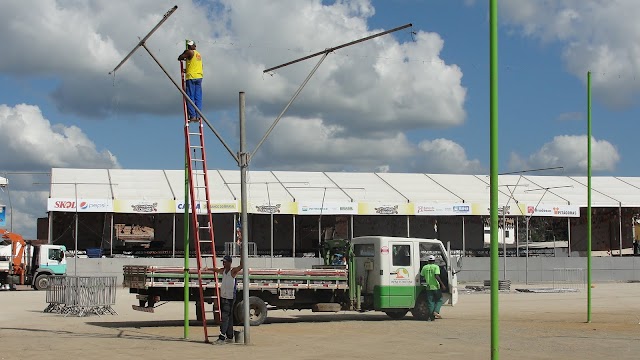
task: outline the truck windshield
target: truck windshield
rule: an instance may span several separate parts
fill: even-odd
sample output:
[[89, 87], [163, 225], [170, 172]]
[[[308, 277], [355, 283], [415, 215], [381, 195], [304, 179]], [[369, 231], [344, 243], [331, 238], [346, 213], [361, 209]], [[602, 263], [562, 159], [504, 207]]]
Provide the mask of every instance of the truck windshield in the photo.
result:
[[374, 244], [355, 244], [354, 247], [354, 255], [357, 257], [373, 257], [375, 254], [375, 248]]
[[440, 266], [446, 265], [447, 261], [445, 257], [441, 247], [439, 243], [421, 242], [419, 246], [420, 252], [420, 259], [421, 263], [426, 263], [430, 255], [433, 255], [435, 258], [435, 263]]

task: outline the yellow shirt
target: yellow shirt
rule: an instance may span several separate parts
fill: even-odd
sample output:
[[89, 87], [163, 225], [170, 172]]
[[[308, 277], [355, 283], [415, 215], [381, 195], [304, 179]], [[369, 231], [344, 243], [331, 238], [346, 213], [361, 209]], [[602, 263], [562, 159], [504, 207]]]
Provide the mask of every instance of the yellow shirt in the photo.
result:
[[201, 55], [198, 51], [194, 50], [194, 54], [192, 58], [186, 60], [186, 73], [185, 78], [186, 80], [203, 78], [203, 72], [202, 59]]

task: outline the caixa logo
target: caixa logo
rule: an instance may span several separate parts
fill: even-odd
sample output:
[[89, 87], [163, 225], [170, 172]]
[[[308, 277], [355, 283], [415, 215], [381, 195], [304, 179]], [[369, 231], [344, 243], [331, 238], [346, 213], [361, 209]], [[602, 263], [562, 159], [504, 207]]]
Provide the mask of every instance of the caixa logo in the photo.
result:
[[[178, 205], [178, 209], [180, 210], [184, 210], [185, 208], [185, 204], [183, 203], [179, 203]], [[200, 203], [197, 203], [196, 206], [196, 210], [200, 210], [201, 208]]]
[[75, 208], [75, 201], [56, 201], [54, 204], [54, 208], [63, 209], [68, 209]]

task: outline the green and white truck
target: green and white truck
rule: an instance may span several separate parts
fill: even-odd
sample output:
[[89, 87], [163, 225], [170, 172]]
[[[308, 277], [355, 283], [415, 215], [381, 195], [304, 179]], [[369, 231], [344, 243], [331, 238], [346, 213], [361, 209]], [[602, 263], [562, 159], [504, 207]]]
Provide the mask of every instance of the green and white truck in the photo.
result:
[[[402, 319], [409, 311], [417, 319], [427, 319], [427, 314], [424, 281], [420, 276], [420, 271], [430, 255], [434, 255], [441, 270], [441, 278], [448, 287], [443, 294], [445, 304], [455, 305], [458, 299], [456, 272], [452, 266], [449, 252], [439, 240], [431, 239], [377, 236], [354, 237], [350, 242], [350, 252], [346, 265], [321, 265], [308, 269], [249, 269], [249, 300], [251, 326], [261, 325], [267, 317], [267, 307], [279, 309], [310, 309], [315, 312], [362, 311], [380, 311], [395, 319]], [[147, 266], [127, 265], [124, 269], [124, 287], [129, 288], [129, 292], [137, 294], [138, 305], [132, 305], [135, 310], [151, 312], [160, 301], [184, 301], [184, 269], [179, 267]], [[203, 271], [203, 286], [206, 298], [213, 304], [216, 283], [212, 271]], [[234, 312], [236, 323], [242, 323], [243, 295], [242, 276], [238, 275], [237, 280], [236, 307]], [[190, 300], [199, 301], [197, 271], [193, 267], [190, 271]], [[196, 316], [200, 318], [200, 305], [196, 304]]]

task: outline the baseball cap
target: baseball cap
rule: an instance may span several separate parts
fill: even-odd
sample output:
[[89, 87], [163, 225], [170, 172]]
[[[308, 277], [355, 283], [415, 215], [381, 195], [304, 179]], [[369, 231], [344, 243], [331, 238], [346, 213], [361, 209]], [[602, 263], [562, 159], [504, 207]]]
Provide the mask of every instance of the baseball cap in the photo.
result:
[[194, 42], [193, 40], [188, 40], [187, 43], [187, 45], [191, 46], [196, 44]]
[[226, 262], [227, 262], [231, 263], [232, 261], [232, 257], [228, 255], [226, 255], [223, 257], [223, 261]]
[[435, 256], [431, 255], [428, 256], [428, 261], [433, 261], [435, 260]]

